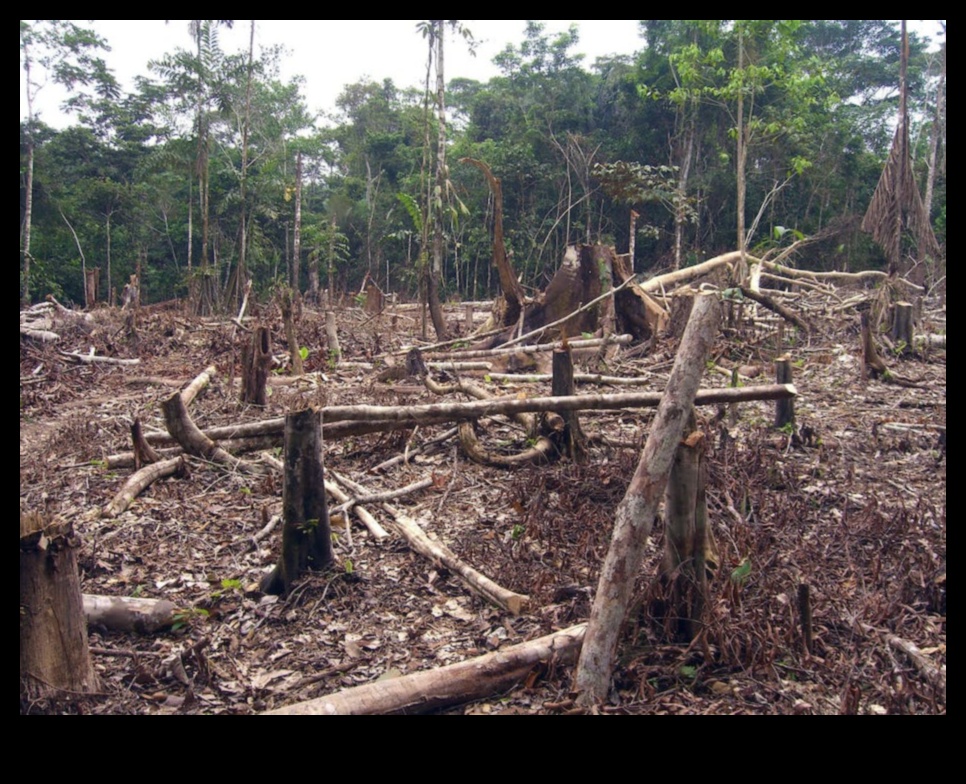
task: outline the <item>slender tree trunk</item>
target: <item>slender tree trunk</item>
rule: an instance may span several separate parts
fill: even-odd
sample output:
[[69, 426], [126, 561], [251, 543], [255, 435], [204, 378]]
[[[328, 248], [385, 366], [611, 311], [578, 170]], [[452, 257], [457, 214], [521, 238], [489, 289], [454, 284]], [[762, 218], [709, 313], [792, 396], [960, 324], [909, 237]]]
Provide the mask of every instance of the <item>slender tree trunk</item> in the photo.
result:
[[434, 231], [432, 264], [428, 284], [428, 296], [430, 312], [438, 340], [443, 341], [449, 339], [440, 301], [440, 287], [443, 273], [444, 245], [443, 221], [447, 192], [448, 175], [445, 156], [446, 148], [445, 86], [444, 73], [444, 40], [445, 20], [435, 20], [436, 30], [438, 135], [436, 161], [433, 219]]
[[745, 171], [747, 143], [745, 138], [744, 119], [744, 51], [742, 29], [738, 21], [738, 59], [739, 87], [737, 101], [737, 138], [736, 142], [737, 166], [737, 231], [738, 249], [740, 253], [740, 262], [738, 268], [738, 282], [742, 281], [747, 272], [745, 226], [746, 175]]
[[114, 301], [112, 285], [111, 246], [111, 211], [106, 214], [106, 269], [107, 291], [107, 302], [109, 307], [114, 305]]
[[302, 188], [302, 155], [300, 150], [296, 158], [295, 212], [293, 238], [292, 288], [294, 297], [297, 303], [300, 296], [300, 268], [301, 234]]
[[246, 219], [247, 177], [251, 112], [251, 103], [253, 64], [253, 49], [255, 29], [255, 20], [251, 20], [246, 83], [246, 93], [245, 112], [242, 131], [242, 140], [240, 182], [240, 228], [239, 257], [236, 278], [236, 289], [235, 294], [236, 302], [241, 299], [245, 290], [247, 275], [247, 228]]
[[931, 215], [934, 187], [937, 172], [939, 141], [944, 135], [943, 121], [945, 112], [946, 48], [944, 44], [943, 49], [942, 69], [939, 79], [937, 90], [936, 104], [930, 142], [930, 147], [928, 163], [928, 173], [924, 201], [925, 215]]
[[24, 64], [26, 79], [26, 93], [28, 109], [27, 148], [28, 153], [26, 191], [25, 196], [25, 212], [23, 236], [23, 269], [22, 292], [21, 300], [24, 307], [30, 305], [30, 250], [32, 221], [35, 145], [33, 137], [33, 96], [31, 90], [31, 73], [29, 52], [24, 44]]

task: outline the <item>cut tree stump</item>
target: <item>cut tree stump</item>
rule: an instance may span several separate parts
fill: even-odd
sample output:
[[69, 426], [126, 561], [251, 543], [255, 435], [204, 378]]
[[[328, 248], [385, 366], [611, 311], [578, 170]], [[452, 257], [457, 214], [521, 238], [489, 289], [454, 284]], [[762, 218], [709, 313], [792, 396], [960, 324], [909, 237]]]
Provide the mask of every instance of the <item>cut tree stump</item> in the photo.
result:
[[[571, 350], [567, 348], [554, 351], [553, 356], [552, 396], [557, 397], [574, 395], [574, 374]], [[562, 435], [564, 450], [568, 457], [576, 461], [583, 461], [587, 456], [586, 439], [581, 429], [578, 414], [574, 411], [565, 411], [561, 415], [564, 425]]]
[[914, 346], [913, 313], [913, 306], [911, 302], [896, 302], [893, 307], [893, 316], [891, 334], [893, 342], [896, 346], [897, 352], [906, 357], [913, 352]]
[[244, 343], [242, 347], [242, 375], [241, 398], [242, 403], [264, 406], [267, 401], [266, 385], [272, 362], [271, 347], [271, 337], [269, 329], [264, 326], [259, 326], [253, 332], [250, 343]]
[[[794, 426], [795, 418], [794, 399], [776, 400], [775, 427], [779, 429], [789, 426]], [[783, 384], [791, 384], [793, 376], [792, 360], [787, 354], [775, 359], [776, 383]]]
[[86, 624], [83, 612], [76, 554], [79, 542], [70, 522], [62, 519], [47, 522], [38, 512], [22, 512], [20, 519], [20, 683], [21, 711], [28, 710], [35, 701], [66, 696], [76, 696], [95, 691], [98, 685], [89, 654]]
[[288, 594], [297, 579], [308, 569], [320, 570], [330, 566], [334, 560], [325, 488], [322, 454], [322, 428], [318, 409], [309, 408], [286, 416], [284, 444], [283, 517], [282, 551], [274, 569], [262, 579], [260, 587], [263, 592], [273, 594]]

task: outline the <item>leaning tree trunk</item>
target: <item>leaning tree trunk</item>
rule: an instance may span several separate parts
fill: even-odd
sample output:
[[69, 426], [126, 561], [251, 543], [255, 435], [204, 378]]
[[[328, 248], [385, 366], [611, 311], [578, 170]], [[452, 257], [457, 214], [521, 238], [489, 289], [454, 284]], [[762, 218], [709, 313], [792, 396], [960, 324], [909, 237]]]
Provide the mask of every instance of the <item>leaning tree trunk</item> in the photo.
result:
[[620, 633], [629, 605], [647, 541], [665, 489], [672, 462], [697, 390], [718, 327], [720, 308], [712, 295], [699, 295], [696, 299], [667, 385], [636, 470], [624, 497], [617, 509], [613, 538], [603, 565], [576, 674], [576, 688], [580, 704], [591, 705], [603, 702], [608, 694]]
[[319, 409], [310, 409], [288, 414], [285, 419], [284, 455], [283, 514], [284, 523], [281, 555], [275, 567], [261, 582], [262, 592], [274, 594], [287, 594], [300, 575], [308, 569], [322, 569], [333, 563], [330, 526], [324, 486], [324, 473], [322, 457], [322, 431]]
[[20, 690], [22, 711], [38, 700], [68, 694], [74, 696], [96, 690], [97, 681], [91, 662], [76, 559], [78, 540], [69, 521], [59, 520], [47, 523], [39, 513], [21, 513], [20, 524]]

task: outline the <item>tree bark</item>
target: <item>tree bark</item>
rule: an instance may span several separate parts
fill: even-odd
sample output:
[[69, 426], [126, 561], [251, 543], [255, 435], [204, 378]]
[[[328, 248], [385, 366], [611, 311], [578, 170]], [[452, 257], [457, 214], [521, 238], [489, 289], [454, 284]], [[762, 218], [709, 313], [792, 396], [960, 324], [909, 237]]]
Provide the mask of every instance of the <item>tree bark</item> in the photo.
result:
[[285, 288], [281, 293], [279, 301], [290, 355], [292, 374], [298, 376], [303, 375], [304, 369], [298, 341], [294, 314], [296, 293], [290, 288]]
[[[571, 352], [569, 348], [555, 350], [553, 356], [552, 396], [556, 397], [573, 396], [575, 391], [573, 365]], [[586, 439], [582, 431], [577, 413], [573, 411], [567, 411], [561, 414], [564, 423], [564, 427], [562, 435], [565, 453], [573, 460], [581, 461], [587, 457]]]
[[[779, 429], [795, 423], [794, 399], [776, 400], [775, 427]], [[793, 376], [792, 364], [790, 356], [785, 355], [775, 359], [776, 383], [781, 384], [791, 384]]]
[[576, 687], [580, 704], [590, 705], [602, 702], [607, 698], [619, 637], [641, 563], [642, 555], [664, 492], [671, 464], [717, 331], [720, 313], [716, 300], [710, 295], [701, 295], [696, 300], [664, 394], [662, 398], [637, 468], [624, 497], [617, 509], [614, 533], [602, 570], [592, 609], [586, 638], [576, 672]]
[[324, 569], [331, 565], [334, 559], [331, 540], [331, 533], [324, 484], [324, 472], [322, 456], [322, 427], [318, 410], [312, 408], [287, 415], [285, 419], [282, 552], [275, 567], [261, 582], [261, 591], [273, 594], [288, 594], [296, 580], [308, 569]]
[[47, 523], [39, 513], [21, 513], [20, 524], [20, 679], [21, 711], [28, 709], [33, 701], [70, 694], [74, 696], [96, 691], [97, 681], [90, 659], [86, 626], [83, 613], [76, 555], [79, 542], [69, 521], [59, 520]]
[[270, 330], [266, 327], [260, 326], [253, 332], [250, 343], [243, 344], [242, 355], [241, 402], [261, 406], [267, 405], [267, 380], [272, 361], [270, 338]]
[[324, 697], [270, 711], [265, 715], [361, 715], [422, 713], [503, 693], [521, 681], [539, 664], [567, 664], [573, 661], [583, 639], [586, 625], [581, 624], [552, 634], [479, 657], [434, 670], [414, 673], [393, 679], [379, 680]]

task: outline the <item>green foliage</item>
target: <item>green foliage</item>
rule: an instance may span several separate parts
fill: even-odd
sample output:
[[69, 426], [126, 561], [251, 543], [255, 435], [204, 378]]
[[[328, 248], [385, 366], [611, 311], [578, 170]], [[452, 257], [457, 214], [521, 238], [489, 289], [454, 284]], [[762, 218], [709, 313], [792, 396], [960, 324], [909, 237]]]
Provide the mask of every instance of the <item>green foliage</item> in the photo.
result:
[[198, 607], [192, 607], [177, 610], [173, 615], [172, 631], [178, 631], [186, 628], [199, 621], [206, 620], [210, 617], [209, 611]]
[[733, 583], [740, 586], [744, 584], [751, 574], [752, 566], [750, 559], [746, 557], [742, 559], [738, 566], [733, 569], [730, 575], [730, 578]]

